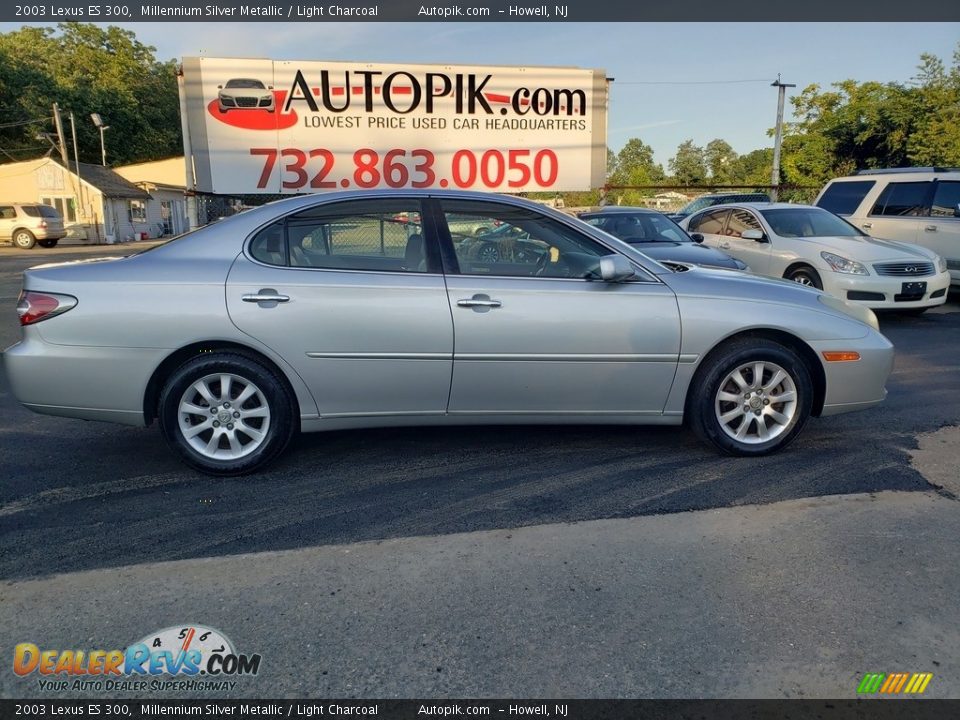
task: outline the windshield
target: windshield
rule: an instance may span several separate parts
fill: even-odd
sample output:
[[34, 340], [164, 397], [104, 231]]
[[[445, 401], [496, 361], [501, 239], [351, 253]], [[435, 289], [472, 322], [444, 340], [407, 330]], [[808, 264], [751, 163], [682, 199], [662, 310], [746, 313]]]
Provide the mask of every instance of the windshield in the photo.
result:
[[660, 213], [630, 213], [613, 212], [581, 217], [584, 221], [628, 243], [643, 243], [662, 242], [689, 243], [694, 242], [676, 223]]
[[827, 211], [817, 208], [781, 208], [760, 211], [775, 233], [782, 237], [824, 237], [829, 236], [852, 237], [865, 237], [866, 235], [849, 223]]
[[232, 79], [226, 83], [226, 88], [258, 89], [265, 89], [264, 85], [261, 81], [253, 79]]

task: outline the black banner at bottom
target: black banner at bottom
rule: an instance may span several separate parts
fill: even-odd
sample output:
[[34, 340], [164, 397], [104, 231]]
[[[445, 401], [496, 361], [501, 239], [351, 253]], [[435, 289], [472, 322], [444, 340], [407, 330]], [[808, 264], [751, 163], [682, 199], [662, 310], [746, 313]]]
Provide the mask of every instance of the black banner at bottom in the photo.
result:
[[417, 720], [429, 718], [551, 718], [555, 720], [728, 720], [772, 720], [780, 718], [795, 720], [936, 720], [960, 716], [960, 700], [891, 699], [799, 700], [493, 700], [471, 699], [445, 700], [242, 700], [0, 700], [0, 718], [97, 718], [220, 717], [243, 718], [376, 718], [380, 720]]

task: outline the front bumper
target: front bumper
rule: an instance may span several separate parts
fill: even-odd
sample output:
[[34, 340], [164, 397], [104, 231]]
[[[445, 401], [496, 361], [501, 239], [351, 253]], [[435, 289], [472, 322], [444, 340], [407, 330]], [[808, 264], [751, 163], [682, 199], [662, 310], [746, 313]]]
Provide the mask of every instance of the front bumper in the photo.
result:
[[[826, 380], [826, 391], [821, 417], [870, 408], [882, 402], [887, 396], [885, 384], [893, 368], [894, 356], [894, 346], [881, 334], [872, 330], [858, 340], [844, 340], [814, 341], [809, 343], [816, 353], [823, 367]], [[856, 351], [861, 356], [859, 361], [831, 362], [824, 359], [823, 353], [830, 351]]]
[[[829, 274], [821, 273], [825, 291], [842, 299], [877, 310], [889, 310], [931, 307], [945, 303], [951, 280], [950, 274], [946, 272], [922, 277], [909, 277], [859, 276], [830, 272]], [[910, 282], [926, 282], [926, 289], [922, 296], [917, 299], [897, 299], [901, 294], [904, 283]], [[867, 299], [860, 293], [869, 293], [874, 296]]]

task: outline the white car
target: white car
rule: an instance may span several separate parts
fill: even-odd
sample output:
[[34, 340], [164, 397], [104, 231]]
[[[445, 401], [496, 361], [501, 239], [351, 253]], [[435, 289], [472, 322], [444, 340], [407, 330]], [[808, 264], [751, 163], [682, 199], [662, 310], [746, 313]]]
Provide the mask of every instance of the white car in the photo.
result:
[[218, 85], [218, 107], [221, 114], [233, 109], [264, 109], [271, 113], [275, 112], [275, 101], [271, 85], [266, 85], [260, 80], [248, 78], [234, 78], [229, 80], [223, 85]]
[[817, 288], [837, 297], [878, 310], [894, 310], [921, 313], [928, 308], [945, 303], [950, 282], [946, 261], [929, 248], [872, 238], [833, 213], [813, 206], [776, 203], [743, 203], [711, 208], [686, 218], [680, 225], [693, 235], [702, 235], [705, 244], [715, 247], [744, 262], [757, 274], [786, 279]]

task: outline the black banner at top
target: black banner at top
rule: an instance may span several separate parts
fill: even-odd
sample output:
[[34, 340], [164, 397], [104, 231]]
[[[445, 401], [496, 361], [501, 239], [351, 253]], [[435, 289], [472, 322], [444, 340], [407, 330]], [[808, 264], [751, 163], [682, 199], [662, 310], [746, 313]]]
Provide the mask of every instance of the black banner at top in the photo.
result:
[[[898, 0], [809, 0], [787, 3], [750, 0], [687, 0], [681, 3], [658, 0], [569, 0], [559, 3], [538, 3], [534, 0], [501, 0], [437, 3], [408, 0], [341, 0], [337, 2], [273, 0], [246, 2], [242, 0], [148, 0], [144, 2], [85, 0], [41, 0], [0, 4], [0, 21], [34, 23], [73, 21], [116, 23], [133, 22], [433, 22], [636, 22], [683, 21], [740, 22], [773, 21], [856, 22], [865, 24], [862, 31], [869, 32], [869, 23], [880, 21], [913, 22], [960, 22], [960, 2], [929, 3], [920, 14], [914, 5]], [[585, 42], [603, 42], [597, 38], [585, 38]]]
[[411, 700], [370, 699], [326, 700], [255, 699], [227, 700], [210, 698], [186, 700], [119, 699], [109, 700], [0, 700], [0, 720], [43, 720], [68, 717], [141, 720], [174, 716], [256, 718], [320, 718], [362, 718], [369, 720], [447, 720], [471, 717], [489, 720], [519, 720], [529, 718], [557, 720], [940, 720], [957, 716], [960, 700], [883, 701], [879, 700], [488, 700], [481, 699]]

